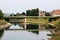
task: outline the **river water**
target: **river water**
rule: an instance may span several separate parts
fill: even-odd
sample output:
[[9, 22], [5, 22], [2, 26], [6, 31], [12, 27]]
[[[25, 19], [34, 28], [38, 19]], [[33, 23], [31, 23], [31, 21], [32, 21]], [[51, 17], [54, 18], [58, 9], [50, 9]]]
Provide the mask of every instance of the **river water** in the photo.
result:
[[[17, 24], [14, 25], [13, 23], [11, 27], [10, 25], [10, 28], [6, 30], [0, 32], [0, 40], [47, 40], [52, 37], [47, 35], [52, 33], [48, 30], [30, 30], [31, 28], [35, 29], [32, 27], [30, 27], [32, 25], [29, 25], [30, 28], [28, 31], [28, 27], [25, 31], [24, 27]], [[33, 24], [32, 26], [34, 26]], [[37, 26], [36, 24], [35, 26]], [[11, 30], [12, 29], [14, 30]], [[17, 31], [17, 29], [18, 29], [18, 30]], [[20, 30], [21, 29], [23, 30]]]

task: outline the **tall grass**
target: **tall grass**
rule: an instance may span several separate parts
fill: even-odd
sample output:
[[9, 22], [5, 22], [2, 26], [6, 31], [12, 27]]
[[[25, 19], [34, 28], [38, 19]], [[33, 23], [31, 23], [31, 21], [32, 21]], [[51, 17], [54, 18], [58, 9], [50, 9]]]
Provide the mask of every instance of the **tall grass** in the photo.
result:
[[60, 19], [55, 20], [57, 21], [50, 22], [56, 26], [56, 30], [59, 30], [60, 32]]
[[47, 24], [48, 22], [48, 20], [47, 19], [39, 18], [35, 19], [31, 18], [27, 18], [27, 22], [30, 23], [42, 24]]

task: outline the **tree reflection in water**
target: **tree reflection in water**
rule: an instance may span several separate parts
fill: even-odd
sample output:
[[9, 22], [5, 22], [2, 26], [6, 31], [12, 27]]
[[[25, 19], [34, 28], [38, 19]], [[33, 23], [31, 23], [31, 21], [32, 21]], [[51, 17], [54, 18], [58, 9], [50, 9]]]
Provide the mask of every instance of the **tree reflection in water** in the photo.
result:
[[0, 39], [1, 39], [4, 33], [4, 30], [0, 30]]
[[39, 33], [39, 31], [32, 31], [30, 32], [34, 33], [38, 35]]
[[[39, 29], [39, 25], [35, 24], [27, 24], [27, 29], [35, 29]], [[38, 31], [33, 30], [35, 31], [31, 30], [32, 31], [28, 31], [34, 33], [38, 35], [39, 33], [39, 31], [37, 30]]]
[[35, 24], [27, 24], [27, 29], [39, 29], [39, 25]]
[[27, 31], [30, 32], [34, 33], [38, 35], [39, 33], [39, 31]]

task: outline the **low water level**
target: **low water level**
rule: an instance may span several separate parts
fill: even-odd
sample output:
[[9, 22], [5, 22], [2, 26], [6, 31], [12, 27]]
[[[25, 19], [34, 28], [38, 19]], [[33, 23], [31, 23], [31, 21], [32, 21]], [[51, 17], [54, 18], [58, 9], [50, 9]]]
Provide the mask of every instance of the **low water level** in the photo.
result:
[[52, 37], [47, 35], [52, 33], [48, 30], [27, 30], [29, 29], [25, 30], [23, 28], [24, 27], [20, 27], [17, 23], [14, 27], [14, 24], [12, 24], [12, 26], [8, 29], [15, 29], [16, 26], [17, 29], [21, 29], [19, 28], [23, 29], [23, 30], [5, 30], [1, 32], [0, 33], [0, 40], [49, 40], [47, 39]]

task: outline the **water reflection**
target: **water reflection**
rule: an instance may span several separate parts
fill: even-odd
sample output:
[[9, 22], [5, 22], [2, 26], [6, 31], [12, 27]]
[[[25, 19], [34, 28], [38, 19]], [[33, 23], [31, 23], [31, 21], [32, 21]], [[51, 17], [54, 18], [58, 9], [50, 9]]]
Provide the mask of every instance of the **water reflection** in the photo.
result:
[[3, 30], [0, 30], [0, 40], [1, 40], [2, 36], [3, 36], [4, 32]]
[[46, 29], [44, 25], [37, 24], [33, 24], [21, 23], [12, 23], [11, 22], [12, 26], [11, 25], [9, 29], [36, 29], [45, 30]]
[[[11, 25], [9, 29], [40, 29], [41, 27], [40, 25], [36, 24], [24, 24], [18, 23], [20, 24], [12, 23], [12, 27]], [[42, 27], [42, 28], [43, 28], [44, 27]]]
[[45, 30], [45, 26], [42, 26], [38, 24], [25, 24], [24, 28], [25, 26], [25, 29], [36, 29]]
[[12, 24], [12, 26], [8, 29], [22, 29], [24, 28], [18, 25], [20, 24]]
[[39, 33], [39, 31], [29, 31], [27, 32], [31, 32], [38, 35]]
[[39, 25], [35, 24], [27, 24], [27, 28], [25, 29], [39, 29]]
[[[39, 38], [36, 40], [47, 40], [52, 37], [50, 36], [51, 32], [48, 30], [30, 30], [28, 31], [32, 33], [33, 34], [37, 34], [35, 35]], [[48, 34], [49, 34], [49, 35], [48, 36]]]
[[36, 30], [38, 31], [34, 30], [6, 30], [5, 29], [4, 34], [2, 38], [2, 40], [49, 40], [47, 39], [52, 37], [51, 36], [47, 36], [47, 34], [51, 34], [49, 30]]
[[[41, 26], [37, 24], [24, 24], [18, 23], [20, 24], [13, 24], [12, 22], [12, 26], [8, 29], [14, 29], [13, 30], [3, 30], [5, 31], [0, 33], [1, 34], [0, 37], [1, 40], [49, 40], [47, 39], [52, 37], [47, 35], [52, 33], [49, 31], [51, 30], [40, 30]], [[26, 26], [26, 30], [24, 30], [25, 28]], [[16, 29], [18, 29], [20, 30], [17, 30], [15, 30]], [[44, 29], [43, 27], [42, 29]], [[20, 28], [21, 29], [22, 29], [21, 31]], [[3, 34], [4, 32], [4, 36]]]

